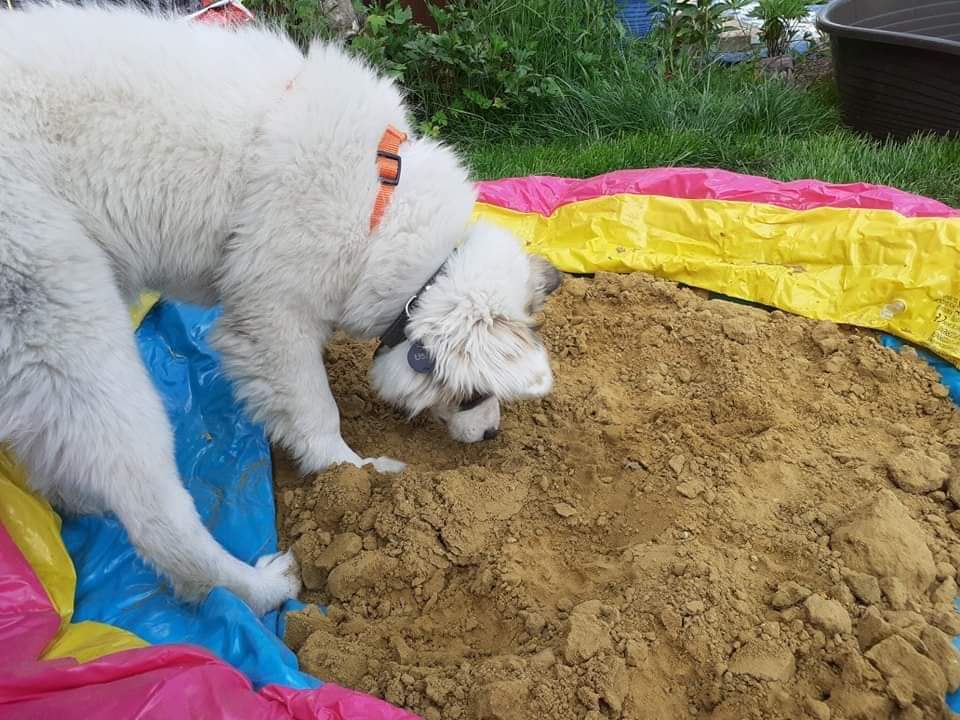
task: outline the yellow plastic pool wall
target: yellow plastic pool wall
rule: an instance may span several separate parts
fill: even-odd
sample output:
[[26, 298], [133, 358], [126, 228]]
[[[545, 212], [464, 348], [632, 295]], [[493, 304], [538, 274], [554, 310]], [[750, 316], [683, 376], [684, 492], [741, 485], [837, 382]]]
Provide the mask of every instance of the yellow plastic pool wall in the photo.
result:
[[579, 273], [641, 271], [710, 291], [771, 306], [806, 317], [884, 331], [930, 349], [955, 364], [960, 360], [960, 285], [957, 274], [960, 258], [960, 219], [910, 218], [888, 210], [822, 208], [800, 211], [764, 204], [623, 194], [605, 196], [564, 205], [548, 216], [477, 203], [473, 219], [491, 222], [511, 231], [525, 241], [528, 251], [542, 255], [564, 272]]

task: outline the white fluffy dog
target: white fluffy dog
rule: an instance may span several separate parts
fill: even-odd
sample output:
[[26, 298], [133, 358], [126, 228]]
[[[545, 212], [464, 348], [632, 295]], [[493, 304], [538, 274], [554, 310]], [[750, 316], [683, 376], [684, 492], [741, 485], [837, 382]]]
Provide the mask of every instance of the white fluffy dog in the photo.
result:
[[[335, 47], [315, 44], [306, 58], [287, 38], [260, 28], [230, 30], [127, 10], [54, 5], [0, 14], [0, 412], [0, 439], [11, 444], [38, 490], [69, 512], [115, 512], [141, 556], [169, 578], [182, 597], [196, 600], [214, 585], [227, 586], [262, 613], [298, 593], [295, 560], [288, 554], [266, 557], [252, 567], [227, 554], [205, 529], [175, 467], [172, 435], [162, 404], [138, 355], [126, 308], [145, 288], [198, 304], [222, 304], [224, 316], [212, 336], [239, 395], [276, 444], [289, 449], [305, 473], [343, 462], [395, 472], [404, 466], [388, 458], [363, 459], [341, 438], [339, 416], [323, 364], [323, 345], [338, 327], [358, 338], [384, 337], [371, 371], [377, 393], [411, 415], [427, 410], [449, 423], [450, 433], [464, 441], [496, 433], [500, 401], [545, 395], [553, 383], [548, 358], [532, 320], [560, 279], [551, 265], [529, 257], [515, 238], [489, 226], [468, 224], [476, 193], [456, 155], [433, 140], [414, 138], [399, 89]], [[391, 150], [386, 133], [391, 126], [402, 134]]]

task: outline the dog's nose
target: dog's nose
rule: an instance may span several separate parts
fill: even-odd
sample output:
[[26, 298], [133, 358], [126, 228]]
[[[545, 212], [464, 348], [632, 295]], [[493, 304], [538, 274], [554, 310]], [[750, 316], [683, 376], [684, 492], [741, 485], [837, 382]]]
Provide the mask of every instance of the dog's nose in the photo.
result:
[[483, 440], [487, 441], [492, 440], [498, 436], [499, 430], [498, 428], [488, 428], [483, 435]]

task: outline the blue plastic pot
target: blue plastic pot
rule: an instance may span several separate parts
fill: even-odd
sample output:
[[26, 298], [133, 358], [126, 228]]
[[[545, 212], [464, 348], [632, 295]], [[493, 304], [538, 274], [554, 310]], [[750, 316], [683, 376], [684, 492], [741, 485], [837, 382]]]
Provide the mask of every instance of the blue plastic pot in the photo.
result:
[[655, 15], [648, 0], [617, 0], [620, 18], [630, 34], [639, 37], [644, 37], [649, 34], [654, 23]]

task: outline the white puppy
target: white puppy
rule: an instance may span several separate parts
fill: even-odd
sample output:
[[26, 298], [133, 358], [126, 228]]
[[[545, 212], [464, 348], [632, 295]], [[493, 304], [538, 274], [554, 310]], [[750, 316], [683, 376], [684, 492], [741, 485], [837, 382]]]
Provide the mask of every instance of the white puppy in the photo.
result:
[[[314, 44], [307, 58], [287, 39], [262, 28], [231, 30], [142, 14], [132, 9], [56, 5], [0, 14], [0, 409], [0, 439], [12, 445], [37, 489], [67, 511], [116, 513], [142, 557], [171, 579], [182, 598], [197, 599], [216, 584], [232, 589], [260, 613], [297, 594], [296, 561], [288, 554], [261, 559], [254, 568], [232, 557], [208, 534], [176, 472], [170, 426], [130, 333], [127, 305], [145, 288], [198, 304], [223, 304], [223, 317], [212, 338], [250, 414], [311, 473], [341, 462], [398, 471], [403, 464], [388, 458], [363, 459], [341, 438], [339, 416], [323, 364], [323, 345], [338, 327], [359, 338], [384, 336], [371, 373], [378, 393], [411, 415], [427, 410], [449, 423], [451, 435], [473, 441], [498, 429], [500, 401], [543, 395], [552, 387], [551, 367], [531, 320], [560, 279], [549, 264], [528, 257], [516, 239], [492, 227], [468, 225], [476, 193], [456, 155], [434, 141], [414, 138], [399, 89], [335, 47]], [[410, 138], [388, 143], [390, 125]]]

